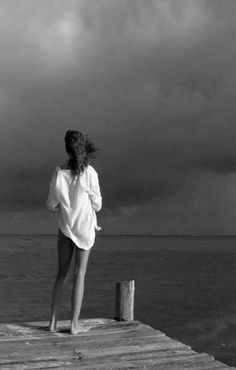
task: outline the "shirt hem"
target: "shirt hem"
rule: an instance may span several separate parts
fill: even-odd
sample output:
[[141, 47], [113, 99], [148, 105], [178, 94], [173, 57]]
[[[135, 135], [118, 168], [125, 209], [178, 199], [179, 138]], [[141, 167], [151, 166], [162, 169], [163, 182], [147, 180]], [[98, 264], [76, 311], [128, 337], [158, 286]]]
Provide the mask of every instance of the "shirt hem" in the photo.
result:
[[70, 234], [68, 233], [67, 233], [63, 230], [62, 229], [59, 224], [59, 230], [74, 243], [76, 247], [81, 248], [79, 249], [87, 250], [91, 249], [94, 245], [94, 242], [91, 246], [87, 246], [85, 247], [79, 243], [76, 239], [77, 238], [73, 238], [73, 236], [67, 234]]

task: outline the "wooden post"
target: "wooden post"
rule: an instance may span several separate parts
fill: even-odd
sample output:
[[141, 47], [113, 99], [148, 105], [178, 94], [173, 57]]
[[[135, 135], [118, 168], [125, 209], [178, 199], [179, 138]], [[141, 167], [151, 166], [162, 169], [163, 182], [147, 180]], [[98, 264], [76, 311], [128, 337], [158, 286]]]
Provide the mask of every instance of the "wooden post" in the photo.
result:
[[134, 301], [135, 281], [133, 280], [129, 281], [116, 282], [116, 319], [119, 321], [130, 321], [134, 320]]

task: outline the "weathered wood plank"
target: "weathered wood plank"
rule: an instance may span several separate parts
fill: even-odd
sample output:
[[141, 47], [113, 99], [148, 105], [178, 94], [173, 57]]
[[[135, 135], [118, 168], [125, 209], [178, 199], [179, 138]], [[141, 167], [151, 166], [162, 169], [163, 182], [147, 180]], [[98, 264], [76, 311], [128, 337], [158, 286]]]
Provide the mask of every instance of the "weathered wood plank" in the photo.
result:
[[132, 345], [139, 345], [139, 346], [152, 344], [155, 343], [160, 350], [179, 349], [184, 349], [189, 350], [190, 347], [176, 341], [170, 341], [166, 338], [155, 337], [155, 335], [148, 335], [144, 336], [140, 333], [132, 333], [133, 335], [129, 337], [124, 338], [115, 336], [109, 336], [109, 335], [104, 338], [92, 338], [88, 341], [86, 337], [80, 338], [64, 338], [54, 339], [41, 341], [35, 340], [25, 341], [9, 342], [1, 342], [1, 349], [2, 355], [0, 361], [6, 356], [8, 356], [12, 351], [13, 355], [20, 351], [24, 350], [25, 355], [29, 352], [43, 351], [45, 349], [49, 350], [54, 349], [64, 349], [79, 348], [84, 350], [94, 348], [96, 349], [101, 348], [105, 348], [109, 350], [113, 347], [118, 347], [121, 345], [131, 346]]
[[130, 321], [134, 320], [134, 298], [135, 284], [134, 280], [130, 280], [132, 281], [124, 281], [116, 283], [116, 319], [119, 320], [125, 320]]
[[[64, 335], [68, 337], [69, 329], [69, 321], [65, 321], [67, 322], [60, 323], [58, 333], [50, 333], [47, 329], [47, 323], [38, 323], [35, 325], [30, 323], [14, 324], [0, 324], [0, 342], [5, 340], [9, 341], [11, 340], [34, 339], [39, 339], [47, 337], [54, 337], [55, 335], [62, 336]], [[104, 326], [99, 322], [97, 323], [93, 322], [89, 325], [90, 324], [82, 321], [81, 319], [81, 325], [85, 332], [78, 334], [81, 336], [85, 335], [89, 335], [93, 336], [94, 334], [101, 335], [109, 333], [113, 331], [117, 333], [125, 332], [131, 330], [150, 331], [159, 335], [163, 336], [163, 333], [152, 328], [139, 322], [117, 322], [113, 320], [109, 323], [105, 323]]]
[[[181, 356], [181, 355], [173, 357], [160, 356], [160, 353], [151, 352], [149, 353], [141, 353], [138, 357], [136, 353], [125, 355], [114, 355], [110, 357], [106, 357], [102, 358], [102, 361], [97, 360], [83, 359], [81, 360], [79, 368], [82, 369], [136, 369], [141, 368], [152, 369], [185, 370], [183, 369], [194, 370], [208, 370], [219, 369], [217, 370], [229, 369], [229, 367], [217, 361], [215, 361], [210, 358], [205, 354], [199, 354], [195, 353], [187, 357], [185, 355]], [[71, 364], [70, 367], [76, 366]], [[93, 365], [96, 363], [96, 366]]]
[[[4, 352], [4, 348], [1, 349], [2, 354], [1, 355], [0, 363], [6, 362], [4, 361], [10, 358], [13, 360], [16, 358], [22, 358], [26, 359], [27, 357], [32, 358], [32, 354], [35, 356], [39, 355], [43, 352], [46, 353], [50, 353], [50, 357], [54, 353], [60, 352], [58, 356], [62, 356], [63, 357], [68, 355], [70, 358], [75, 353], [81, 352], [90, 354], [90, 356], [97, 356], [104, 353], [109, 355], [114, 352], [118, 351], [122, 351], [125, 346], [124, 352], [131, 352], [135, 351], [142, 352], [143, 350], [148, 351], [155, 349], [156, 351], [165, 353], [172, 351], [189, 352], [189, 348], [180, 344], [172, 343], [165, 343], [163, 344], [156, 342], [154, 337], [150, 342], [149, 340], [145, 341], [142, 337], [141, 340], [133, 342], [129, 341], [126, 342], [121, 340], [117, 340], [110, 343], [106, 342], [104, 345], [102, 342], [98, 343], [94, 342], [91, 346], [91, 343], [82, 343], [84, 344], [76, 343], [71, 344], [56, 343], [56, 345], [47, 345], [47, 341], [44, 345], [38, 346], [33, 346], [27, 343], [22, 343], [22, 346], [18, 346], [18, 348], [5, 348], [5, 354]], [[94, 350], [91, 353], [91, 348]]]
[[95, 342], [105, 341], [104, 342], [120, 339], [125, 340], [136, 338], [150, 337], [154, 336], [156, 341], [161, 341], [159, 342], [165, 343], [165, 339], [162, 341], [161, 339], [166, 337], [163, 335], [155, 335], [155, 333], [148, 331], [137, 331], [133, 330], [121, 331], [118, 330], [117, 332], [113, 330], [108, 332], [102, 333], [87, 334], [83, 333], [83, 334], [77, 336], [73, 336], [68, 333], [49, 335], [42, 336], [38, 337], [25, 336], [17, 339], [17, 340], [12, 339], [8, 341], [4, 339], [1, 343], [1, 347], [7, 346], [16, 348], [18, 341], [20, 346], [22, 342], [27, 342], [31, 343], [36, 342], [39, 346], [44, 342], [50, 343], [54, 343], [60, 340], [64, 340], [65, 339], [67, 343], [79, 342], [82, 343], [84, 342], [93, 344]]
[[102, 359], [104, 361], [100, 362], [98, 358], [96, 361], [81, 360], [67, 361], [62, 362], [55, 359], [51, 359], [46, 361], [41, 360], [37, 361], [22, 362], [6, 365], [5, 370], [15, 369], [22, 370], [38, 368], [81, 369], [105, 369], [140, 369], [138, 368], [155, 369], [182, 370], [186, 369], [197, 370], [208, 370], [219, 369], [217, 370], [229, 369], [227, 366], [217, 361], [207, 361], [207, 357], [195, 354], [193, 357], [188, 359], [179, 357], [174, 360], [172, 359], [156, 357], [155, 354], [148, 358], [148, 357], [144, 355], [137, 358], [135, 355], [126, 357], [124, 356], [120, 357], [116, 356], [107, 357]]
[[[136, 346], [113, 348], [109, 351], [106, 349], [102, 349], [98, 350], [96, 349], [84, 351], [85, 350], [76, 350], [70, 351], [69, 355], [65, 352], [60, 350], [58, 354], [58, 350], [50, 351], [50, 356], [43, 357], [42, 354], [31, 352], [31, 356], [28, 359], [23, 356], [21, 360], [19, 359], [11, 362], [12, 365], [16, 364], [20, 365], [26, 362], [32, 363], [32, 354], [34, 357], [34, 362], [48, 362], [58, 360], [64, 361], [68, 364], [71, 363], [71, 365], [79, 360], [80, 366], [89, 365], [93, 365], [94, 361], [104, 363], [114, 361], [121, 363], [136, 361], [140, 361], [140, 363], [153, 363], [161, 365], [161, 364], [174, 363], [178, 365], [179, 361], [184, 366], [190, 364], [190, 363], [194, 365], [195, 359], [202, 364], [203, 360], [205, 364], [214, 360], [211, 356], [204, 354], [198, 354], [193, 351], [185, 349], [185, 351], [181, 350], [169, 351], [171, 350], [161, 351], [154, 343], [151, 347], [150, 345], [144, 346]], [[2, 365], [10, 365], [10, 362], [2, 362]], [[208, 364], [206, 368], [213, 368]]]
[[[182, 363], [178, 364], [168, 363], [158, 364], [154, 362], [151, 363], [145, 360], [143, 361], [138, 360], [134, 360], [126, 363], [122, 362], [112, 362], [104, 364], [96, 363], [80, 366], [71, 364], [65, 369], [74, 370], [120, 370], [125, 370], [125, 369], [129, 370], [133, 369], [138, 370], [138, 369], [159, 370], [229, 370], [229, 367], [221, 363], [219, 364], [215, 363], [209, 367], [209, 366], [203, 363], [199, 363], [198, 365], [194, 364], [194, 368], [189, 364], [182, 366]], [[63, 367], [59, 367], [60, 370], [63, 370]]]
[[35, 361], [37, 362], [32, 361], [27, 363], [18, 363], [6, 365], [1, 369], [4, 370], [25, 370], [44, 369], [59, 369], [63, 370], [68, 369], [81, 369], [77, 367], [79, 366], [70, 362], [66, 362], [62, 361], [53, 360], [51, 361], [39, 361], [41, 362]]
[[119, 322], [109, 319], [94, 319], [90, 320], [83, 320], [82, 324], [87, 331], [72, 337], [68, 332], [69, 321], [60, 322], [59, 333], [53, 334], [45, 330], [46, 323], [0, 324], [1, 343], [0, 352], [0, 368], [7, 370], [25, 370], [38, 368], [59, 369], [110, 369], [140, 369], [138, 368], [179, 370], [190, 369], [197, 370], [230, 369], [225, 365], [206, 354], [198, 354], [189, 347], [164, 335], [162, 332], [156, 331], [152, 328], [139, 322]]
[[135, 341], [129, 340], [125, 341], [121, 339], [117, 339], [110, 342], [109, 341], [103, 342], [104, 341], [89, 343], [85, 342], [81, 343], [78, 339], [78, 342], [68, 343], [61, 342], [51, 343], [45, 342], [40, 344], [37, 342], [33, 345], [28, 342], [24, 342], [15, 347], [1, 347], [1, 355], [0, 364], [9, 363], [12, 361], [29, 359], [36, 358], [44, 353], [45, 353], [44, 359], [50, 358], [56, 356], [57, 359], [73, 359], [76, 353], [80, 353], [87, 358], [90, 358], [104, 356], [109, 356], [118, 353], [131, 353], [136, 352], [138, 354], [146, 350], [146, 352], [155, 350], [157, 352], [170, 353], [171, 350], [175, 351], [188, 353], [189, 348], [178, 342], [172, 341], [174, 342], [166, 341], [165, 343], [157, 342], [155, 336], [147, 338], [135, 338]]

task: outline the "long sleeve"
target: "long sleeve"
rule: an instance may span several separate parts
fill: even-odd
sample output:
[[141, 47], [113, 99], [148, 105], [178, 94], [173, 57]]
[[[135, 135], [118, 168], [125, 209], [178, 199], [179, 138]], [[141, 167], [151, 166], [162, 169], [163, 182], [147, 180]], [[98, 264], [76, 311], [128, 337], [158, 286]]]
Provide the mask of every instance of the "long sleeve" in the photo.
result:
[[94, 171], [91, 175], [90, 181], [90, 185], [89, 196], [94, 211], [98, 212], [102, 207], [102, 197], [101, 195], [99, 183], [98, 176], [95, 170]]
[[56, 184], [57, 186], [57, 179], [58, 173], [57, 169], [55, 169], [49, 186], [49, 191], [46, 203], [47, 207], [50, 211], [55, 211], [59, 210], [57, 208], [59, 204], [58, 194]]

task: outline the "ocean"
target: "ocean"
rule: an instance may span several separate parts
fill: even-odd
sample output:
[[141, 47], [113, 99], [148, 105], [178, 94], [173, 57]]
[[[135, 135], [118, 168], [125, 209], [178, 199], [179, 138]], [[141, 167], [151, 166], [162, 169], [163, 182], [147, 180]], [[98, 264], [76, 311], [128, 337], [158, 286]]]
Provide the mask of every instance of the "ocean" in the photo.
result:
[[[209, 353], [229, 365], [236, 366], [236, 338], [236, 273], [236, 250], [235, 245], [236, 237], [231, 236], [112, 236], [98, 235], [89, 260], [81, 318], [104, 317], [112, 318], [115, 314], [115, 283], [124, 280], [135, 280], [135, 319], [143, 322], [192, 347], [196, 351]], [[48, 320], [50, 311], [51, 293], [57, 269], [56, 235], [0, 235], [0, 322], [7, 322]], [[71, 267], [60, 313], [60, 319], [70, 319], [70, 298], [73, 268]]]

